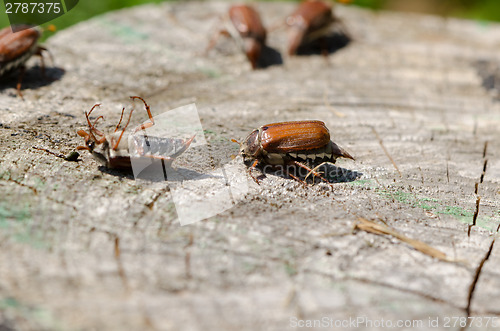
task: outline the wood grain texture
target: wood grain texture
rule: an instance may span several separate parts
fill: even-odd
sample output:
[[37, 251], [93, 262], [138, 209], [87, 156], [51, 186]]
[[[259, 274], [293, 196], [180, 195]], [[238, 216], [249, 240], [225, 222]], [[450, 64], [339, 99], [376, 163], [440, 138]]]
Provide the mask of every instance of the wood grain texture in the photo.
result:
[[[279, 331], [300, 329], [291, 325], [294, 318], [314, 320], [326, 317], [341, 320], [363, 316], [374, 321], [423, 320], [466, 315], [468, 305], [472, 315], [500, 317], [500, 240], [492, 244], [500, 219], [500, 105], [499, 101], [500, 24], [380, 11], [375, 13], [348, 5], [334, 8], [354, 39], [326, 59], [321, 55], [285, 57], [283, 65], [254, 71], [234, 40], [222, 40], [208, 56], [199, 56], [211, 38], [205, 27], [216, 27], [230, 6], [228, 2], [199, 2], [168, 2], [109, 13], [57, 33], [46, 42], [55, 58], [55, 68], [47, 68], [48, 82], [41, 81], [36, 59], [30, 59], [23, 83], [25, 102], [15, 96], [16, 77], [1, 82], [0, 111], [0, 326], [13, 330], [254, 330]], [[195, 102], [208, 144], [190, 148], [172, 163], [186, 181], [135, 180], [132, 174], [107, 170], [83, 150], [79, 162], [68, 162], [35, 147], [66, 155], [83, 143], [76, 131], [88, 128], [84, 112], [100, 102], [91, 120], [103, 115], [98, 128], [109, 135], [119, 121], [122, 107], [144, 107], [130, 102], [129, 95], [142, 95], [152, 107], [153, 116], [169, 117], [167, 110]], [[317, 118], [327, 125], [334, 141], [354, 155], [357, 160], [337, 159], [338, 172], [358, 171], [364, 175], [355, 181], [305, 186], [276, 174], [268, 174], [258, 185], [246, 174], [247, 168], [237, 154], [240, 147], [230, 139], [243, 140], [252, 130], [266, 123], [294, 121]], [[214, 202], [231, 208], [203, 221], [181, 227], [173, 194], [186, 185], [191, 197], [180, 201], [193, 210], [192, 198], [210, 201], [213, 187], [231, 187], [237, 174], [246, 175], [248, 191], [232, 201], [228, 195]], [[360, 217], [389, 228], [405, 238], [423, 243], [462, 263], [444, 262], [423, 253], [388, 233], [352, 232]], [[255, 4], [265, 24], [280, 22], [297, 8], [294, 2], [264, 2]], [[286, 54], [288, 31], [284, 29], [268, 34], [268, 45]], [[145, 122], [146, 117], [137, 110], [130, 121], [130, 128]], [[476, 225], [468, 232], [473, 221], [477, 198], [481, 196]], [[219, 171], [224, 164], [237, 170]], [[451, 330], [442, 326], [432, 330]], [[469, 295], [472, 283], [476, 292]]]

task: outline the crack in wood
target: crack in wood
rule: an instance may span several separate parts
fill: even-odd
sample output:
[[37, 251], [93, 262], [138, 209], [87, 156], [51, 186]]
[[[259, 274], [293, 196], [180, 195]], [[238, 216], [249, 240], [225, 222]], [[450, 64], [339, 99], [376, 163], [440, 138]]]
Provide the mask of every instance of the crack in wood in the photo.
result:
[[480, 178], [479, 182], [475, 182], [475, 189], [474, 191], [477, 197], [476, 198], [476, 208], [473, 216], [473, 220], [472, 224], [468, 225], [468, 232], [467, 234], [469, 238], [471, 236], [470, 235], [472, 227], [476, 226], [477, 219], [478, 217], [480, 204], [481, 196], [478, 195], [479, 189], [480, 184], [482, 184], [484, 180], [484, 177], [486, 173], [488, 160], [486, 157], [487, 155], [488, 141], [485, 141], [483, 149], [483, 158], [484, 160], [483, 167]]
[[[489, 258], [493, 250], [496, 239], [496, 235], [499, 233], [500, 229], [500, 225], [499, 225], [493, 238], [491, 242], [488, 250], [476, 269], [473, 280], [469, 288], [467, 305], [465, 309], [467, 315], [467, 319], [471, 314], [471, 306], [474, 295], [476, 288], [478, 282], [484, 265]], [[460, 329], [462, 330], [466, 330], [467, 326]]]

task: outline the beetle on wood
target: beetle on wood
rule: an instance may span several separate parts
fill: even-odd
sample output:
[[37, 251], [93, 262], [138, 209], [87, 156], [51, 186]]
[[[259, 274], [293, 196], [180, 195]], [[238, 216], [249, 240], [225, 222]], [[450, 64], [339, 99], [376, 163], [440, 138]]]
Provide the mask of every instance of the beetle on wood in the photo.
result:
[[[240, 153], [243, 157], [245, 161], [253, 161], [249, 171], [250, 175], [256, 180], [251, 174], [251, 170], [261, 163], [269, 165], [291, 165], [300, 167], [307, 170], [311, 174], [324, 180], [315, 170], [323, 164], [335, 163], [336, 159], [340, 157], [354, 159], [349, 153], [330, 140], [330, 133], [323, 121], [293, 121], [291, 122], [283, 122], [268, 124], [252, 131], [240, 145]], [[300, 180], [296, 177], [290, 174], [295, 179]]]
[[123, 129], [119, 130], [122, 121], [125, 108], [123, 108], [120, 119], [112, 135], [107, 136], [102, 132], [96, 129], [95, 124], [104, 116], [99, 116], [92, 124], [89, 117], [92, 111], [101, 104], [94, 105], [90, 111], [85, 113], [89, 131], [80, 130], [76, 133], [85, 139], [85, 146], [80, 146], [76, 148], [79, 150], [85, 149], [91, 152], [95, 159], [96, 159], [108, 168], [121, 169], [132, 169], [132, 161], [149, 160], [160, 160], [168, 166], [181, 154], [187, 150], [195, 136], [188, 139], [158, 137], [136, 134], [140, 130], [144, 130], [153, 126], [155, 123], [149, 106], [143, 98], [136, 96], [132, 96], [131, 99], [139, 99], [144, 103], [150, 122], [137, 126], [132, 133], [125, 137], [124, 136], [125, 131], [130, 121], [133, 110], [132, 108], [128, 120]]
[[[41, 60], [41, 66], [42, 74], [44, 74], [45, 65], [43, 59], [43, 52], [48, 50], [45, 47], [39, 46], [37, 42], [41, 35], [41, 29], [28, 25], [17, 25], [12, 27], [7, 27], [1, 30], [0, 31], [0, 77], [3, 77], [19, 69], [20, 71], [17, 86], [16, 86], [18, 95], [22, 98], [21, 85], [25, 70], [25, 63], [34, 55], [40, 56]], [[14, 33], [13, 30], [19, 31]]]
[[[331, 5], [319, 0], [306, 0], [300, 4], [298, 8], [290, 15], [286, 18], [286, 23], [289, 27], [289, 34], [288, 55], [295, 55], [301, 46], [305, 44], [325, 37], [330, 33], [331, 25], [335, 22], [341, 22], [334, 16]], [[326, 52], [326, 45], [322, 44], [323, 52]]]
[[243, 50], [252, 66], [253, 70], [259, 68], [259, 60], [261, 56], [261, 53], [265, 45], [267, 33], [259, 14], [254, 8], [248, 5], [234, 5], [229, 8], [228, 15], [233, 25], [227, 24], [225, 28], [220, 30], [214, 38], [210, 42], [206, 51], [207, 52], [214, 47], [220, 35], [230, 36], [240, 44]]

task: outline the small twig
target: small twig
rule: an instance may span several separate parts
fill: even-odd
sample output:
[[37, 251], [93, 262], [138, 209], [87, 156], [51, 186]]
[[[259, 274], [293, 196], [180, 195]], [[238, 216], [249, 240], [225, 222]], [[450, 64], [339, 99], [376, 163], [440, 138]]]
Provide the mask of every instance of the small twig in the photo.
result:
[[35, 146], [32, 146], [33, 149], [44, 151], [55, 156], [59, 158], [61, 158], [67, 161], [72, 161], [77, 162], [79, 161], [78, 158], [80, 155], [78, 152], [74, 151], [73, 151], [67, 155], [66, 156], [62, 154], [56, 153], [44, 148], [40, 148]]
[[62, 154], [60, 154], [56, 153], [44, 148], [40, 148], [35, 146], [31, 147], [38, 150], [44, 151], [57, 157], [65, 159], [64, 158], [66, 157]]
[[442, 261], [451, 262], [458, 262], [457, 260], [453, 259], [447, 257], [446, 254], [437, 249], [432, 247], [425, 243], [421, 241], [410, 238], [384, 225], [376, 223], [360, 217], [358, 220], [359, 222], [355, 224], [355, 229], [359, 229], [368, 232], [380, 235], [389, 235], [398, 239], [401, 241], [406, 243], [412, 247], [416, 250], [424, 254]]

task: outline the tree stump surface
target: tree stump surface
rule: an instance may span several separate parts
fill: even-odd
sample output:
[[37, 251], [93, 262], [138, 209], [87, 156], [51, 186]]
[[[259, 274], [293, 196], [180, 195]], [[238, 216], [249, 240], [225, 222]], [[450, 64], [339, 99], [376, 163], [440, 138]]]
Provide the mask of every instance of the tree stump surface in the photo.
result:
[[[0, 92], [0, 326], [6, 330], [278, 330], [298, 329], [294, 323], [326, 319], [331, 322], [362, 318], [373, 321], [422, 321], [411, 330], [429, 330], [429, 320], [440, 319], [436, 330], [445, 329], [446, 317], [495, 316], [500, 324], [500, 242], [494, 242], [500, 221], [500, 109], [498, 99], [500, 25], [393, 12], [375, 12], [337, 5], [336, 10], [352, 40], [327, 58], [320, 55], [283, 57], [283, 64], [253, 71], [234, 41], [222, 38], [207, 55], [202, 54], [230, 4], [213, 2], [184, 2], [142, 6], [105, 14], [57, 33], [45, 43], [56, 59], [53, 67], [48, 60], [47, 80], [42, 80], [34, 58], [22, 84], [25, 101], [15, 95], [15, 75], [3, 83]], [[33, 146], [66, 155], [84, 142], [75, 131], [88, 129], [84, 113], [97, 103], [103, 104], [92, 116], [105, 116], [97, 125], [103, 132], [113, 132], [123, 106], [130, 110], [132, 95], [145, 97], [154, 115], [196, 102], [207, 145], [191, 148], [172, 164], [177, 170], [208, 175], [222, 165], [230, 165], [247, 180], [247, 191], [236, 199], [221, 202], [227, 210], [205, 220], [181, 227], [172, 195], [173, 187], [188, 186], [195, 198], [210, 201], [211, 186], [220, 185], [220, 175], [177, 182], [134, 179], [133, 175], [101, 167], [87, 151], [81, 151], [81, 162], [68, 162]], [[324, 120], [334, 141], [356, 157], [355, 161], [340, 159], [336, 165], [360, 177], [344, 182], [304, 186], [291, 179], [267, 173], [258, 186], [247, 174], [235, 144], [231, 139], [243, 140], [253, 129], [268, 123], [304, 119]], [[294, 10], [294, 3], [256, 3], [267, 27], [276, 23]], [[287, 29], [279, 29], [269, 34], [268, 45], [285, 55]], [[131, 127], [147, 120], [141, 102], [136, 102]], [[405, 237], [425, 243], [441, 253], [423, 254]], [[375, 326], [359, 322], [358, 330], [372, 330]], [[396, 233], [375, 233], [374, 225]], [[475, 226], [470, 226], [480, 197]], [[461, 327], [451, 319], [450, 326], [457, 331]], [[498, 329], [476, 325], [470, 329]], [[190, 207], [191, 199], [178, 202]]]

